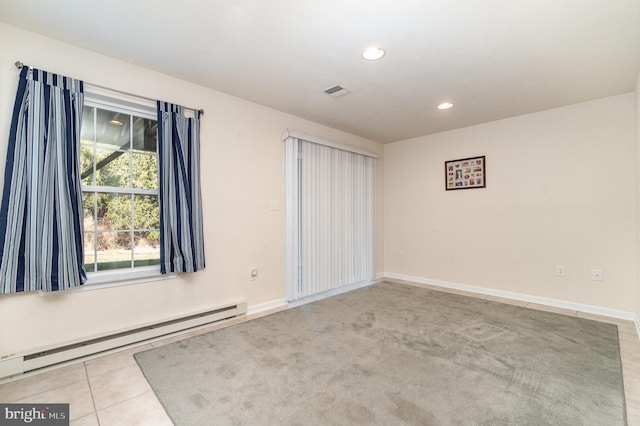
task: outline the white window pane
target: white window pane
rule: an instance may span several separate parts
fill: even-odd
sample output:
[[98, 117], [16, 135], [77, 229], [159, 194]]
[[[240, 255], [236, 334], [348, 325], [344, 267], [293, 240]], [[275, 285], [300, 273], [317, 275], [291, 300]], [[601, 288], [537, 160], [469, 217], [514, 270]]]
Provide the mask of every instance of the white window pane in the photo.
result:
[[134, 188], [149, 189], [158, 189], [158, 164], [156, 155], [152, 155], [133, 152], [132, 157], [133, 162], [132, 175]]
[[95, 184], [99, 186], [120, 187], [131, 187], [130, 152], [124, 151], [100, 149], [96, 151], [96, 177]]
[[159, 230], [154, 231], [135, 232], [134, 235], [135, 246], [134, 251], [134, 263], [135, 267], [154, 265], [159, 265], [160, 261], [160, 241]]
[[134, 221], [133, 225], [135, 230], [141, 230], [158, 229], [160, 225], [159, 220], [159, 205], [158, 196], [154, 195], [134, 195]]
[[83, 113], [81, 129], [81, 143], [93, 143], [95, 134], [94, 127], [94, 108], [85, 106], [83, 109]]
[[140, 117], [133, 117], [133, 143], [132, 150], [156, 154], [157, 138], [157, 122], [158, 121]]
[[99, 193], [97, 203], [97, 227], [99, 231], [128, 231], [132, 229], [131, 212], [131, 195], [127, 194], [111, 194]]
[[84, 232], [84, 260], [85, 270], [88, 272], [95, 272], [95, 236], [94, 232]]
[[100, 146], [106, 147], [110, 146], [113, 149], [120, 149], [127, 150], [131, 148], [130, 141], [131, 137], [130, 128], [131, 115], [101, 109], [97, 109], [96, 128], [95, 127], [96, 141]]
[[81, 145], [80, 150], [80, 161], [81, 181], [83, 185], [94, 185], [94, 151], [91, 146], [87, 146]]
[[113, 269], [130, 268], [132, 259], [131, 240], [131, 236], [130, 232], [97, 232], [97, 268], [99, 271]]
[[95, 194], [87, 192], [82, 194], [83, 204], [84, 226], [84, 230], [88, 232], [93, 230], [95, 219], [95, 210], [94, 206]]

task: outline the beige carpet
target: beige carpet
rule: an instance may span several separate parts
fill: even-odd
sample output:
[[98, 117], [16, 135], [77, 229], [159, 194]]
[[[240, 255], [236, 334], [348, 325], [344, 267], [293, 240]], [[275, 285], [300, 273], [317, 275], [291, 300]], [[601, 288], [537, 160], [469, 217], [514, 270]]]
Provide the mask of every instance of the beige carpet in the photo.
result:
[[392, 425], [626, 425], [620, 357], [616, 326], [574, 317], [565, 316], [399, 284], [382, 283], [136, 354], [136, 358], [154, 391], [176, 425], [344, 425], [367, 424]]

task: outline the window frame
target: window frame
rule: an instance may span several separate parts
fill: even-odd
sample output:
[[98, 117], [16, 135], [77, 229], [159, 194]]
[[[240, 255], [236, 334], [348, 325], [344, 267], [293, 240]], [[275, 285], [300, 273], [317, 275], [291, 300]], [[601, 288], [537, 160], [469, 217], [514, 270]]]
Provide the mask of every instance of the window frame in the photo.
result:
[[[157, 107], [156, 102], [99, 87], [85, 84], [84, 101], [83, 107], [101, 108], [107, 110], [136, 116], [157, 121]], [[87, 282], [77, 289], [95, 289], [107, 287], [124, 285], [175, 278], [176, 274], [161, 274], [160, 265], [151, 265], [132, 268], [122, 268], [100, 271], [87, 271]], [[81, 192], [96, 192], [133, 195], [159, 195], [159, 189], [153, 190], [138, 188], [119, 188], [115, 187], [107, 188], [101, 186], [81, 184]]]

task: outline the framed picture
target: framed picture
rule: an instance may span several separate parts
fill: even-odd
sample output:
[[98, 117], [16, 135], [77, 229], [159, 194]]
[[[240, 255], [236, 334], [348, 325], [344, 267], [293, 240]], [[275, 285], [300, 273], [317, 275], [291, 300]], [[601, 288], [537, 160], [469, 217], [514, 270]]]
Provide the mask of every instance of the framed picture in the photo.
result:
[[485, 156], [474, 157], [455, 160], [445, 162], [445, 190], [452, 190], [467, 189], [478, 188], [482, 188], [486, 187], [486, 160]]

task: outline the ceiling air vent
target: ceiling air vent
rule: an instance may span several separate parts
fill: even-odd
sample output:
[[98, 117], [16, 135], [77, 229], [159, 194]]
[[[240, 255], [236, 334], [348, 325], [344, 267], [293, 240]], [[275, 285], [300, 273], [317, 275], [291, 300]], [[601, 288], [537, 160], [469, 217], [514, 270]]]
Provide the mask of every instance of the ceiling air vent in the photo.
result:
[[339, 85], [336, 85], [324, 90], [324, 94], [325, 93], [335, 98], [338, 98], [347, 95], [351, 93], [350, 91], [344, 88]]

